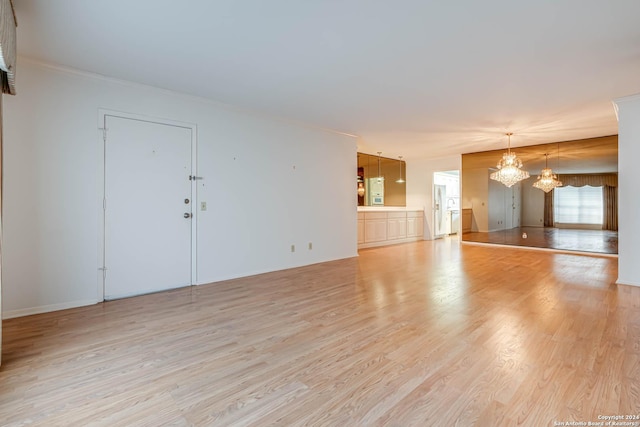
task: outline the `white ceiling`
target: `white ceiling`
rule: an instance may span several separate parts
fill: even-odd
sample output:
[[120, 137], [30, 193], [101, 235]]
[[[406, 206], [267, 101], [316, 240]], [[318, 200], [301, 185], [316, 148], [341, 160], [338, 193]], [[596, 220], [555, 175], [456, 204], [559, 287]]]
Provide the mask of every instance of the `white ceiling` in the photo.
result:
[[187, 0], [179, 1], [159, 0], [16, 0], [19, 55], [35, 59], [208, 98], [229, 104], [360, 136], [359, 150], [410, 159], [502, 148], [506, 145], [505, 131], [513, 131], [512, 146], [518, 146], [616, 134], [617, 123], [611, 99], [640, 92], [640, 0], [462, 0], [453, 2], [420, 0]]

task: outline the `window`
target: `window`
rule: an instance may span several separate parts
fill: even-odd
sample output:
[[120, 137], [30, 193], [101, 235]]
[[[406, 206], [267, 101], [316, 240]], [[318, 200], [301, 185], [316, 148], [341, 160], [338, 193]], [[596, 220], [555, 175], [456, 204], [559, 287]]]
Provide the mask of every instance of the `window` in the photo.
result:
[[575, 187], [569, 186], [563, 187], [559, 187], [554, 190], [554, 222], [564, 224], [597, 224], [601, 225], [603, 222], [603, 200], [602, 187], [592, 187], [587, 185], [582, 187]]

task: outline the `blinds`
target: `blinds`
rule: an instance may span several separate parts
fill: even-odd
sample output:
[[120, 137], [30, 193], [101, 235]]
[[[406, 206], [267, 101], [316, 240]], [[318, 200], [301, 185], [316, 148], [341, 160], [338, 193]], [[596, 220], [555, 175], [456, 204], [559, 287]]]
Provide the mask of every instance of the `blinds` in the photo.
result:
[[597, 224], [601, 225], [603, 222], [603, 198], [602, 187], [592, 187], [588, 186], [576, 187], [567, 186], [554, 189], [554, 219], [555, 223], [568, 224]]
[[16, 94], [15, 83], [16, 53], [16, 28], [17, 24], [13, 7], [12, 0], [0, 0], [0, 81], [2, 88], [2, 93], [8, 93], [14, 95]]

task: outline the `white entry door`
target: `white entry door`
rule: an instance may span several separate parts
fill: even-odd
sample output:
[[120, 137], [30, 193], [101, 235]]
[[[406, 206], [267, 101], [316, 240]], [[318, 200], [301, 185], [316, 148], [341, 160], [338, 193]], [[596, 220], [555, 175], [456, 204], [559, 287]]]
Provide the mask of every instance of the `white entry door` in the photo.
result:
[[192, 159], [192, 129], [184, 127], [114, 116], [105, 115], [105, 167], [104, 268], [104, 297], [107, 300], [192, 285], [192, 183], [190, 179]]

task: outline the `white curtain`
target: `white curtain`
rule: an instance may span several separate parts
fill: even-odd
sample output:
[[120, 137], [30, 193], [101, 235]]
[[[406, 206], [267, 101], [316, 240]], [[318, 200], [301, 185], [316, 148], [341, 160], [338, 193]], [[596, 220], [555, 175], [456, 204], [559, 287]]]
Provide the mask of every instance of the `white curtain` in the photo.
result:
[[13, 6], [12, 0], [0, 0], [0, 78], [2, 89], [2, 93], [6, 93], [15, 95], [16, 91], [15, 86], [16, 54], [16, 29], [17, 23]]

